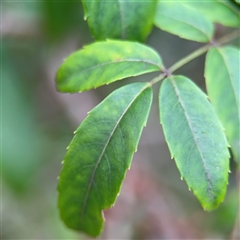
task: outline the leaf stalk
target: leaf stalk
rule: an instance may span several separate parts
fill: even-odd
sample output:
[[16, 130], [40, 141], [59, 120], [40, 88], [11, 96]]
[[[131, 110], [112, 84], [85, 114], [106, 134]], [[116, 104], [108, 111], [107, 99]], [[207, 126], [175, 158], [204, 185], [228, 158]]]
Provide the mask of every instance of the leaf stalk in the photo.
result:
[[177, 70], [191, 61], [202, 55], [208, 51], [211, 47], [215, 46], [219, 46], [235, 39], [239, 37], [240, 35], [240, 30], [237, 30], [230, 33], [215, 41], [213, 40], [212, 42], [205, 45], [194, 51], [188, 55], [178, 61], [169, 68], [168, 69], [164, 69], [163, 73], [162, 73], [158, 76], [154, 78], [150, 81], [150, 84], [153, 85], [167, 77]]

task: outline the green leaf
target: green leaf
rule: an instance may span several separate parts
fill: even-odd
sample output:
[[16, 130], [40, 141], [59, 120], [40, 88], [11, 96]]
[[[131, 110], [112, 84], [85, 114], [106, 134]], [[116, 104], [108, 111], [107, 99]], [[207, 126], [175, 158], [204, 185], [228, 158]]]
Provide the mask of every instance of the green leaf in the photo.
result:
[[82, 0], [85, 12], [85, 17], [88, 21], [89, 26], [94, 37], [98, 40], [104, 40], [110, 38], [115, 39], [134, 40], [143, 42], [151, 31], [153, 22], [154, 12], [155, 14], [157, 0], [142, 1], [136, 0], [131, 1], [115, 0], [110, 1], [100, 0], [96, 1]]
[[205, 94], [192, 82], [188, 79], [182, 76], [173, 76], [164, 80], [161, 87], [159, 96], [160, 106], [160, 117], [164, 133], [172, 158], [174, 158], [181, 175], [181, 179], [185, 179], [188, 186], [196, 196], [205, 210], [209, 211], [217, 208], [224, 198], [226, 192], [226, 188], [228, 180], [229, 160], [229, 154], [227, 146], [227, 142], [221, 125], [214, 111]]
[[206, 58], [205, 73], [207, 90], [211, 101], [226, 131], [227, 138], [232, 149], [233, 155], [236, 162], [240, 163], [240, 156], [239, 152], [240, 146], [240, 138], [239, 140], [240, 132], [240, 98], [239, 94], [240, 88], [240, 80], [239, 78], [240, 74], [239, 70], [240, 62], [240, 50], [233, 47], [224, 47], [222, 48], [212, 48], [208, 53]]
[[119, 192], [127, 170], [130, 166], [133, 155], [136, 150], [143, 127], [146, 124], [152, 100], [152, 89], [148, 83], [133, 83], [116, 90], [90, 112], [88, 116], [82, 123], [77, 130], [64, 160], [64, 165], [60, 177], [58, 187], [59, 195], [59, 199], [58, 203], [60, 211], [61, 217], [67, 226], [73, 229], [83, 231], [88, 234], [94, 236], [99, 235], [103, 226], [103, 215], [102, 210], [109, 208], [113, 205]]
[[186, 4], [181, 2], [171, 1], [159, 1], [157, 6], [157, 10], [154, 22], [157, 27], [172, 34], [178, 35], [179, 37], [184, 38], [190, 40], [201, 42], [210, 42], [213, 36], [213, 29], [214, 31], [213, 25], [202, 13], [190, 7]]
[[195, 2], [187, 2], [186, 4], [197, 10], [201, 11], [210, 21], [221, 24], [228, 27], [239, 27], [240, 23], [240, 19], [239, 10], [234, 4], [229, 1], [215, 0], [204, 2], [198, 0]]
[[127, 77], [139, 75], [150, 72], [159, 71], [163, 68], [160, 56], [152, 49], [144, 45], [134, 42], [129, 42], [117, 41], [100, 42], [96, 42], [69, 56], [59, 69], [57, 73], [56, 81], [58, 90], [62, 92], [75, 92], [89, 90]]

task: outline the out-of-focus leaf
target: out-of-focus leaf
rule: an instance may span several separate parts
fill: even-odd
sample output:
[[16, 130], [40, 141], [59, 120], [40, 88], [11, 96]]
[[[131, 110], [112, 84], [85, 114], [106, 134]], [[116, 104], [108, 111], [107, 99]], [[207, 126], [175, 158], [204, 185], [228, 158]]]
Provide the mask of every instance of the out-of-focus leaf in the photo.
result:
[[144, 45], [134, 42], [126, 42], [113, 40], [115, 41], [100, 42], [96, 42], [74, 53], [69, 57], [65, 61], [60, 68], [57, 73], [56, 81], [58, 90], [62, 92], [76, 92], [89, 90], [118, 80], [132, 76], [135, 76], [150, 72], [159, 71], [162, 69], [162, 62], [160, 56], [152, 49]]
[[1, 154], [2, 169], [3, 179], [17, 191], [21, 191], [27, 188], [31, 183], [33, 178], [38, 171], [41, 164], [45, 159], [45, 155], [43, 150], [46, 146], [44, 142], [46, 140], [44, 135], [40, 128], [37, 125], [34, 117], [36, 113], [33, 101], [30, 101], [22, 84], [22, 79], [16, 76], [16, 73], [13, 68], [10, 68], [12, 63], [8, 58], [9, 53], [5, 52], [1, 54], [3, 59], [1, 73], [2, 73], [1, 92], [2, 93], [1, 100], [1, 118], [2, 124], [1, 132], [2, 140], [1, 138], [2, 145]]
[[238, 4], [240, 4], [240, 0], [233, 0]]
[[214, 111], [205, 94], [194, 84], [187, 78], [180, 76], [173, 76], [164, 80], [161, 87], [159, 99], [160, 103], [160, 117], [166, 141], [170, 150], [172, 158], [174, 158], [181, 175], [181, 178], [185, 180], [189, 188], [196, 196], [205, 210], [209, 211], [217, 208], [224, 198], [226, 192], [226, 188], [228, 180], [229, 160], [229, 154], [227, 146], [227, 142], [221, 125]]
[[207, 1], [205, 2], [197, 0], [198, 1], [190, 1], [185, 3], [190, 6], [194, 9], [201, 11], [210, 21], [217, 23], [219, 23], [225, 26], [232, 27], [239, 27], [240, 25], [240, 13], [238, 8], [234, 4], [229, 1], [223, 0], [217, 0]]
[[90, 28], [94, 37], [98, 40], [105, 40], [109, 38], [114, 39], [134, 40], [143, 42], [146, 38], [152, 29], [153, 19], [156, 8], [156, 4], [157, 0], [141, 1], [135, 0], [131, 1], [117, 0], [108, 1], [102, 0], [95, 1], [91, 0], [82, 0], [85, 12], [85, 19], [87, 19]]
[[83, 231], [93, 236], [99, 235], [103, 226], [103, 215], [102, 210], [109, 208], [114, 204], [127, 170], [130, 166], [133, 155], [136, 150], [143, 127], [146, 124], [152, 100], [152, 91], [149, 83], [134, 83], [123, 87], [115, 91], [111, 94], [101, 103], [92, 110], [76, 131], [75, 135], [69, 147], [60, 176], [58, 187], [59, 195], [58, 205], [60, 210], [61, 217], [67, 226], [73, 229]]
[[214, 31], [213, 25], [202, 13], [190, 7], [183, 2], [177, 1], [158, 1], [157, 9], [154, 22], [156, 26], [163, 30], [173, 34], [177, 35], [182, 38], [195, 41], [202, 42], [210, 42], [213, 36], [213, 29]]
[[80, 26], [82, 21], [82, 17], [81, 15], [83, 11], [82, 8], [80, 1], [56, 1], [48, 0], [42, 2], [42, 9], [44, 24], [44, 28], [46, 32], [46, 36], [50, 38], [50, 39], [57, 40], [62, 37], [66, 37], [74, 28], [79, 30], [79, 24]]
[[207, 90], [211, 101], [226, 131], [226, 134], [234, 156], [234, 158], [239, 165], [240, 161], [240, 105], [240, 69], [239, 71], [240, 63], [240, 50], [233, 47], [224, 47], [222, 48], [212, 48], [208, 53], [206, 58], [205, 73]]

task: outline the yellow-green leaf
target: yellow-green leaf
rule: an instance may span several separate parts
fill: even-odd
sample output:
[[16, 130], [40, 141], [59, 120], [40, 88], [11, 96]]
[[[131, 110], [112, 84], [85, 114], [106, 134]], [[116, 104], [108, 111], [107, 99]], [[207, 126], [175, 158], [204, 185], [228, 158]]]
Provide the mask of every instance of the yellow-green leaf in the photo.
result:
[[111, 40], [112, 41], [100, 42], [96, 42], [85, 47], [69, 56], [64, 62], [59, 69], [56, 77], [57, 89], [62, 92], [80, 92], [88, 90], [126, 78], [131, 76], [135, 76], [150, 72], [159, 71], [163, 68], [161, 59], [157, 52], [150, 48], [142, 44], [134, 42], [121, 41]]

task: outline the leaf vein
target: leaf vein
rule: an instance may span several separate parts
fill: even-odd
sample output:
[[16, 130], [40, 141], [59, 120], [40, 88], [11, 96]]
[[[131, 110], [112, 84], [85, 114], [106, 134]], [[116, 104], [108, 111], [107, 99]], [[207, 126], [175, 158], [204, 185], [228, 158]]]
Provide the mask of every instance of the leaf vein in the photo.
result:
[[[229, 77], [230, 81], [230, 84], [232, 88], [234, 94], [233, 94], [234, 96], [237, 109], [238, 113], [239, 112], [240, 106], [239, 107], [239, 102], [237, 98], [237, 93], [234, 88], [233, 83], [233, 82], [230, 71], [229, 70], [227, 62], [225, 58], [224, 53], [223, 55], [220, 49], [217, 50], [219, 50], [219, 54], [220, 54], [226, 67]], [[239, 120], [240, 114], [238, 114], [238, 119], [240, 123], [240, 118]]]
[[209, 187], [211, 198], [214, 198], [213, 189], [212, 187], [212, 183], [209, 175], [208, 170], [206, 166], [206, 162], [204, 161], [204, 157], [201, 151], [200, 150], [199, 144], [195, 136], [194, 127], [193, 127], [189, 116], [182, 100], [181, 95], [173, 78], [169, 78], [173, 87], [174, 90], [178, 98], [180, 105], [182, 108], [187, 121], [188, 125], [193, 136], [194, 141], [199, 153], [202, 160], [204, 170], [206, 175], [207, 181], [209, 183]]
[[87, 202], [89, 197], [90, 190], [92, 186], [94, 181], [95, 173], [104, 155], [110, 141], [118, 126], [128, 110], [131, 106], [133, 103], [148, 86], [149, 88], [149, 85], [145, 85], [143, 89], [136, 95], [128, 105], [121, 115], [119, 119], [111, 132], [108, 138], [100, 155], [96, 163], [92, 173], [90, 179], [87, 190], [82, 206], [81, 211], [83, 217], [85, 211]]
[[201, 29], [197, 27], [192, 24], [189, 23], [189, 22], [178, 19], [168, 15], [165, 15], [164, 13], [160, 13], [166, 17], [173, 19], [186, 24], [186, 25], [190, 25], [189, 26], [194, 28], [195, 29], [196, 29], [200, 32], [206, 37], [207, 37], [208, 40], [210, 40], [209, 36]]
[[116, 61], [101, 63], [94, 66], [81, 71], [74, 74], [70, 75], [71, 76], [67, 78], [67, 81], [71, 79], [76, 76], [85, 72], [88, 72], [94, 69], [102, 67], [106, 65], [108, 65], [124, 62], [140, 62], [154, 65], [158, 67], [160, 71], [161, 69], [161, 67], [156, 63], [146, 60], [133, 59], [129, 58], [131, 59], [116, 60]]

